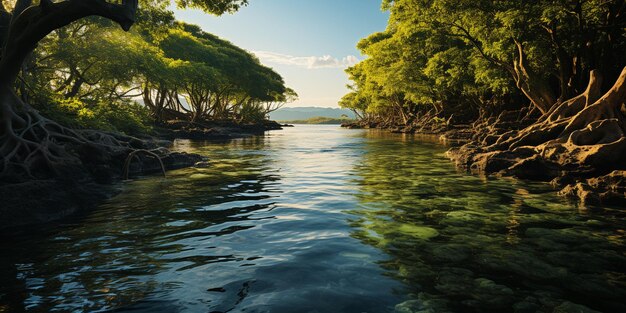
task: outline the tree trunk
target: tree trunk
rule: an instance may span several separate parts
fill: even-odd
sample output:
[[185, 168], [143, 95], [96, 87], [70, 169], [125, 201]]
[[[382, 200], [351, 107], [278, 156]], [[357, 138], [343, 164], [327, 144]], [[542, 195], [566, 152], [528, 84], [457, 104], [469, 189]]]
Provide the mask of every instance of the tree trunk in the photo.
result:
[[[98, 134], [91, 136], [71, 130], [45, 118], [15, 94], [14, 84], [27, 56], [34, 50], [38, 42], [51, 32], [81, 18], [92, 15], [99, 15], [117, 22], [127, 31], [132, 24], [137, 7], [137, 0], [123, 0], [121, 5], [111, 4], [101, 0], [71, 0], [60, 2], [52, 2], [48, 0], [41, 0], [39, 5], [31, 5], [31, 1], [19, 0], [16, 4], [14, 11], [9, 15], [2, 5], [0, 12], [0, 27], [9, 30], [0, 33], [3, 43], [0, 58], [0, 178], [3, 183], [18, 182], [35, 178], [64, 177], [74, 177], [87, 173], [78, 154], [67, 147], [94, 148], [101, 152], [114, 150], [122, 152], [129, 150], [127, 145], [108, 135]], [[11, 14], [10, 23], [6, 24], [6, 20]]]
[[527, 67], [527, 63], [526, 56], [521, 43], [516, 41], [516, 45], [518, 50], [518, 55], [514, 63], [514, 79], [517, 86], [531, 102], [542, 114], [546, 114], [556, 102], [556, 98], [547, 81]]

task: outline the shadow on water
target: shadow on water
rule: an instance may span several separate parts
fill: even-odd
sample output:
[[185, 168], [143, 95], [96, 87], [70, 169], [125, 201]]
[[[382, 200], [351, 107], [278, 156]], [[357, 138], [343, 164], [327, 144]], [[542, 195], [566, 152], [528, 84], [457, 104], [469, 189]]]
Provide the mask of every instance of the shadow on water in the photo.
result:
[[[112, 308], [125, 308], [133, 312], [154, 312], [156, 307], [161, 312], [177, 312], [179, 303], [158, 300], [177, 287], [177, 273], [219, 262], [246, 262], [241, 257], [213, 245], [212, 238], [234, 236], [237, 232], [255, 227], [259, 220], [271, 218], [273, 186], [281, 179], [276, 173], [263, 172], [270, 162], [258, 154], [237, 155], [242, 150], [221, 150], [221, 158], [206, 168], [186, 169], [170, 173], [167, 179], [151, 178], [125, 183], [124, 192], [85, 217], [59, 225], [26, 230], [3, 239], [0, 244], [1, 256], [0, 312], [96, 311]], [[257, 140], [243, 143], [246, 147], [263, 144]]]
[[460, 174], [441, 156], [444, 150], [431, 144], [414, 142], [408, 137], [387, 140], [385, 135], [373, 133], [367, 142], [362, 164], [357, 167], [354, 180], [359, 187], [357, 195], [359, 208], [351, 212], [357, 216], [351, 223], [355, 229], [352, 236], [384, 251], [392, 257], [380, 263], [390, 275], [402, 281], [409, 287], [412, 298], [396, 307], [397, 312], [551, 312], [558, 307], [564, 312], [573, 312], [576, 303], [605, 312], [626, 312], [626, 277], [623, 266], [626, 262], [624, 243], [624, 212], [607, 208], [583, 208], [559, 198], [544, 185], [505, 179], [486, 179]]

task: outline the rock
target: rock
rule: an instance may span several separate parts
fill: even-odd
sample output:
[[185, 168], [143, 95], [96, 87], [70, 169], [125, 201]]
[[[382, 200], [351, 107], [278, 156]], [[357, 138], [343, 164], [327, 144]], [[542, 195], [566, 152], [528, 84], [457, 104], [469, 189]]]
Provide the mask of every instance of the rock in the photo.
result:
[[[587, 274], [583, 275], [570, 275], [565, 281], [563, 285], [564, 288], [578, 294], [584, 295], [587, 297], [595, 299], [603, 299], [603, 301], [610, 300], [620, 302], [626, 298], [626, 293], [623, 289], [615, 288], [607, 279], [607, 278], [600, 275]], [[626, 304], [621, 306], [626, 308]]]
[[99, 203], [118, 193], [118, 189], [111, 185], [102, 185], [87, 181], [35, 180], [19, 184], [0, 185], [0, 197], [2, 203], [0, 207], [0, 230], [28, 225], [44, 223], [60, 220], [70, 215], [81, 213], [93, 208]]
[[[450, 305], [450, 301], [443, 297], [437, 296], [421, 292], [423, 293], [419, 293], [417, 301], [413, 300], [408, 303], [400, 308], [410, 309], [412, 313], [451, 313]], [[406, 310], [401, 313], [407, 312]]]
[[194, 167], [199, 168], [207, 168], [211, 166], [211, 163], [208, 161], [201, 161], [196, 163], [195, 162]]
[[404, 223], [397, 227], [397, 231], [400, 233], [405, 234], [424, 240], [427, 240], [439, 236], [439, 232], [435, 229], [430, 227], [408, 224]]
[[[626, 204], [626, 136], [624, 132], [623, 97], [626, 87], [624, 80], [626, 76], [626, 70], [623, 70], [615, 85], [602, 97], [598, 97], [594, 104], [585, 103], [593, 90], [600, 95], [597, 80], [590, 79], [588, 88], [583, 94], [558, 104], [545, 116], [536, 120], [523, 118], [523, 112], [501, 114], [497, 117], [483, 117], [472, 124], [473, 135], [470, 142], [460, 147], [456, 147], [447, 152], [447, 156], [463, 169], [469, 169], [480, 174], [489, 174], [496, 173], [502, 176], [513, 176], [519, 178], [546, 181], [552, 180], [553, 185], [561, 190], [560, 195], [568, 197], [579, 198], [583, 204]], [[518, 121], [525, 119], [530, 123], [525, 124]]]
[[532, 238], [527, 240], [529, 241], [529, 242], [544, 250], [550, 251], [557, 250], [564, 250], [568, 249], [568, 245], [562, 243], [558, 243], [549, 239], [545, 238]]
[[498, 309], [510, 307], [514, 300], [514, 294], [513, 290], [506, 286], [498, 284], [491, 280], [484, 278], [473, 278], [474, 273], [468, 270], [460, 268], [443, 268], [435, 286], [436, 289], [446, 295], [461, 298], [467, 298], [464, 302], [467, 306], [484, 309]]
[[568, 185], [557, 193], [561, 196], [571, 198], [578, 198], [583, 205], [600, 204], [601, 202], [601, 198], [588, 184], [584, 183], [577, 183]]
[[601, 313], [601, 312], [594, 310], [591, 309], [585, 306], [565, 301], [567, 302], [564, 302], [553, 310], [553, 313]]
[[[451, 237], [451, 242], [462, 244], [472, 248], [476, 250], [483, 250], [485, 246], [487, 246], [499, 242], [499, 239], [494, 238], [487, 236], [479, 234], [473, 235], [458, 234]], [[451, 232], [454, 233], [456, 232]]]
[[472, 294], [471, 292], [472, 297], [476, 300], [475, 304], [481, 308], [492, 309], [501, 309], [510, 307], [514, 300], [514, 294], [513, 290], [506, 286], [497, 284], [489, 279], [483, 278], [474, 279], [474, 286]]
[[445, 245], [439, 245], [432, 250], [433, 259], [439, 262], [445, 262], [458, 263], [464, 261], [470, 257], [471, 249], [466, 246], [459, 244], [449, 244]]
[[406, 301], [396, 305], [394, 309], [394, 313], [406, 313], [425, 312], [429, 312], [424, 310], [424, 306], [422, 305], [421, 301], [417, 300], [409, 300], [407, 301]]
[[616, 170], [606, 175], [592, 178], [580, 182], [569, 184], [559, 192], [560, 195], [572, 198], [579, 198], [582, 204], [626, 204], [626, 171], [620, 170]]
[[557, 251], [549, 252], [546, 256], [550, 263], [565, 267], [578, 273], [593, 272], [601, 272], [609, 266], [606, 261], [587, 253], [576, 251], [559, 250]]
[[470, 165], [470, 169], [474, 172], [483, 173], [494, 173], [499, 172], [508, 168], [517, 162], [517, 159], [513, 157], [507, 157], [506, 153], [498, 152], [491, 152], [485, 153], [477, 154], [474, 159], [475, 161]]
[[204, 180], [213, 177], [212, 175], [197, 173], [189, 176], [189, 179], [194, 180]]
[[189, 167], [193, 166], [199, 163], [206, 162], [207, 158], [203, 156], [195, 154], [191, 154], [182, 152], [173, 152], [168, 154], [162, 158], [163, 163], [165, 166], [166, 170], [171, 170]]
[[500, 251], [493, 251], [484, 253], [476, 257], [477, 263], [493, 271], [508, 273], [514, 273], [526, 279], [544, 281], [554, 279], [562, 279], [568, 275], [567, 269], [550, 265], [529, 252], [504, 250]]
[[542, 290], [538, 290], [533, 293], [533, 297], [537, 299], [539, 304], [543, 307], [548, 308], [553, 308], [557, 306], [563, 301], [558, 299], [562, 297], [562, 293], [553, 291]]
[[544, 181], [549, 181], [560, 175], [560, 166], [553, 162], [546, 160], [537, 155], [523, 159], [502, 171], [507, 176], [513, 176], [522, 179], [526, 179]]
[[446, 214], [446, 217], [439, 222], [444, 225], [449, 225], [461, 227], [468, 226], [468, 225], [477, 226], [483, 225], [488, 217], [481, 213], [470, 211], [462, 210], [464, 211], [453, 211]]
[[564, 243], [570, 245], [570, 246], [579, 243], [584, 242], [595, 241], [599, 242], [600, 240], [589, 230], [582, 228], [567, 228], [561, 229], [539, 228], [528, 228], [525, 233], [525, 236], [531, 238], [538, 238], [547, 239], [559, 243]]
[[536, 298], [532, 297], [528, 297], [521, 301], [516, 303], [512, 306], [514, 313], [533, 313], [538, 312], [541, 306], [538, 304], [538, 300]]
[[474, 286], [473, 272], [460, 268], [443, 268], [440, 273], [435, 286], [435, 289], [449, 296], [469, 296]]

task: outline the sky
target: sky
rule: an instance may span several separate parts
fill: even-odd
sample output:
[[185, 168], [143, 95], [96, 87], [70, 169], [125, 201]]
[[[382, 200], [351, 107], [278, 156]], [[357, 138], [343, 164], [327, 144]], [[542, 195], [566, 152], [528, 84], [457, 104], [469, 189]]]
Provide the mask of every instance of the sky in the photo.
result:
[[283, 76], [287, 85], [298, 93], [299, 99], [286, 107], [316, 106], [321, 107], [336, 107], [340, 98], [348, 92], [346, 86], [349, 81], [344, 69], [364, 58], [355, 47], [358, 41], [372, 33], [385, 30], [389, 14], [380, 10], [381, 0], [249, 0], [250, 4], [234, 14], [217, 17], [209, 15], [197, 10], [175, 10], [177, 19], [200, 26], [205, 31], [219, 36], [255, 54], [264, 65], [271, 67]]

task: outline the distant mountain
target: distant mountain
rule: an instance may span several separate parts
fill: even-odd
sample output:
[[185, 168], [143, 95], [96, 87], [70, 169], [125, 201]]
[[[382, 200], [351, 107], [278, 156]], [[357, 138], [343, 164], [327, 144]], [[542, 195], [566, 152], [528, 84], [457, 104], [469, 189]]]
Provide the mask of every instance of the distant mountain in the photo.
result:
[[316, 117], [341, 118], [344, 114], [350, 119], [354, 119], [356, 118], [353, 112], [347, 109], [334, 108], [312, 107], [297, 107], [293, 108], [282, 108], [269, 114], [271, 120], [282, 121], [305, 120], [310, 119]]
[[352, 119], [343, 118], [339, 118], [317, 117], [308, 119], [304, 120], [289, 120], [281, 121], [281, 122], [289, 124], [314, 124], [335, 125], [339, 125], [345, 123], [350, 123], [356, 121]]

